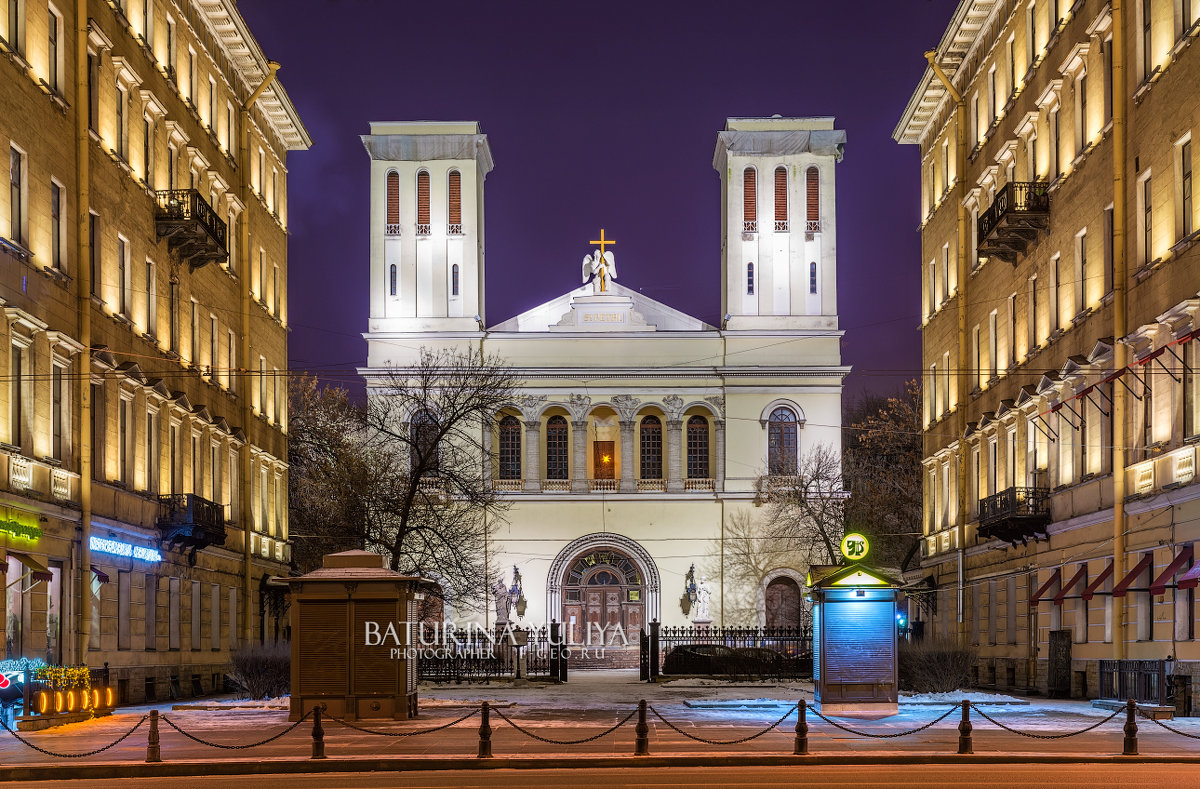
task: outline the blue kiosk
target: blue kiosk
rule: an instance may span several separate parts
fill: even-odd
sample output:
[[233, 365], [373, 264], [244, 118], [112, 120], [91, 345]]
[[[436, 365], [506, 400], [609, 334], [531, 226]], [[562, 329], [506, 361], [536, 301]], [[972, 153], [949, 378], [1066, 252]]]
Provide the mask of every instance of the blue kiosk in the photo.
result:
[[841, 550], [848, 563], [843, 565], [812, 566], [807, 581], [813, 606], [813, 674], [816, 703], [824, 714], [885, 716], [898, 713], [898, 694], [896, 600], [900, 583], [863, 563], [870, 545], [864, 536], [851, 533], [842, 538]]

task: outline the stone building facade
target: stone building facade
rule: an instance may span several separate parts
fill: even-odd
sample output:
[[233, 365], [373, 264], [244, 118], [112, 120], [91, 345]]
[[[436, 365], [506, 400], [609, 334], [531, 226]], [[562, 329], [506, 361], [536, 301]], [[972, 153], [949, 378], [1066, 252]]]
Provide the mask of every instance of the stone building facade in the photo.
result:
[[1194, 474], [1200, 430], [1200, 314], [1199, 214], [1193, 198], [1194, 136], [1200, 128], [1200, 56], [1193, 52], [1200, 6], [1179, 0], [961, 0], [895, 131], [897, 142], [918, 146], [921, 159], [925, 500], [923, 565], [936, 592], [917, 614], [935, 635], [960, 638], [979, 647], [979, 682], [1096, 696], [1100, 661], [1124, 658], [1167, 660], [1176, 674], [1195, 674], [1200, 666], [1196, 627], [1194, 542], [1200, 538], [1200, 482]]
[[0, 538], [6, 570], [4, 605], [7, 657], [37, 657], [53, 664], [108, 664], [123, 703], [220, 688], [232, 648], [275, 637], [279, 626], [264, 579], [285, 572], [288, 558], [286, 504], [286, 350], [287, 152], [309, 147], [307, 132], [232, 0], [22, 2], [0, 7], [0, 138], [9, 174], [0, 198], [0, 419]]

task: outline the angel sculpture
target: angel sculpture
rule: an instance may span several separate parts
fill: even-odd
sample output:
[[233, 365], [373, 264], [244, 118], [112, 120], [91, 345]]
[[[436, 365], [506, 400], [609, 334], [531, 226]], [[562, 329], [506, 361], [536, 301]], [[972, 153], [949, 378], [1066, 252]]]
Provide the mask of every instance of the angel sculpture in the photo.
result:
[[582, 264], [582, 275], [584, 283], [593, 282], [593, 293], [603, 293], [607, 291], [606, 285], [609, 279], [616, 280], [617, 276], [613, 252], [595, 250], [585, 257]]

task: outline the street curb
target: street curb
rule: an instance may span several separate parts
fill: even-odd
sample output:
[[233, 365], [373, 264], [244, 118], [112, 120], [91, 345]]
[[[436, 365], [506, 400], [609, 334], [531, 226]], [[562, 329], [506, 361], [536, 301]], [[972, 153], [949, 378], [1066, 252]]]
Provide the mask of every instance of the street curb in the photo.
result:
[[146, 762], [120, 762], [77, 764], [48, 764], [0, 766], [0, 782], [155, 777], [217, 776], [318, 773], [385, 772], [510, 769], [554, 769], [658, 767], [838, 766], [884, 765], [1051, 764], [1200, 764], [1200, 755], [1165, 755], [1113, 756], [1052, 753], [995, 752], [964, 755], [886, 752], [871, 754], [832, 754], [797, 756], [788, 754], [712, 754], [690, 755], [575, 757], [564, 759], [558, 755], [490, 758], [456, 757], [421, 757], [298, 759], [280, 759]]

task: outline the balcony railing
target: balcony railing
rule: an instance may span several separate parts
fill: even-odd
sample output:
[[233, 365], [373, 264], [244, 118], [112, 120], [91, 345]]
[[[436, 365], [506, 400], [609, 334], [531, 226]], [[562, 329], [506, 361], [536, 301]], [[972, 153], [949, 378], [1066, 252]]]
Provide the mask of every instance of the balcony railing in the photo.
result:
[[645, 479], [641, 479], [636, 481], [636, 487], [638, 492], [664, 492], [666, 488], [665, 481], [660, 479], [656, 480]]
[[566, 479], [542, 479], [542, 492], [569, 492], [571, 489], [571, 481]]
[[684, 488], [685, 492], [701, 492], [714, 490], [714, 479], [710, 478], [689, 478], [684, 480]]
[[449, 223], [447, 231], [449, 235], [453, 236], [458, 235], [463, 235], [463, 227], [462, 223]]
[[1046, 526], [1051, 522], [1051, 514], [1048, 488], [1012, 487], [980, 500], [979, 533], [981, 537], [1002, 539], [1013, 545], [1046, 536]]
[[821, 224], [820, 220], [806, 220], [806, 232], [821, 232]]
[[789, 220], [775, 220], [774, 224], [774, 228], [775, 232], [789, 232]]
[[169, 249], [174, 252], [194, 270], [210, 262], [220, 263], [228, 259], [227, 227], [197, 190], [190, 189], [156, 191], [157, 208], [156, 215], [157, 239], [168, 239]]
[[159, 496], [159, 509], [158, 526], [162, 532], [162, 539], [174, 548], [197, 550], [213, 545], [222, 546], [226, 539], [224, 506], [194, 494], [169, 494]]
[[589, 492], [614, 492], [618, 490], [619, 486], [619, 480], [613, 479], [588, 479]]
[[399, 236], [401, 233], [401, 225], [397, 223], [387, 223], [385, 227], [385, 235], [392, 236]]
[[743, 220], [743, 233], [753, 233], [757, 232], [757, 220]]
[[419, 236], [427, 236], [431, 234], [431, 227], [430, 223], [418, 223], [416, 226], [416, 234]]
[[1048, 183], [1040, 181], [1027, 182], [1009, 182], [997, 193], [993, 203], [977, 220], [978, 252], [980, 256], [997, 257], [1015, 265], [1018, 256], [1024, 254], [1040, 233], [1048, 231], [1049, 217], [1049, 202]]
[[524, 479], [506, 479], [494, 478], [492, 482], [493, 491], [504, 492], [516, 492], [523, 489], [524, 483]]

